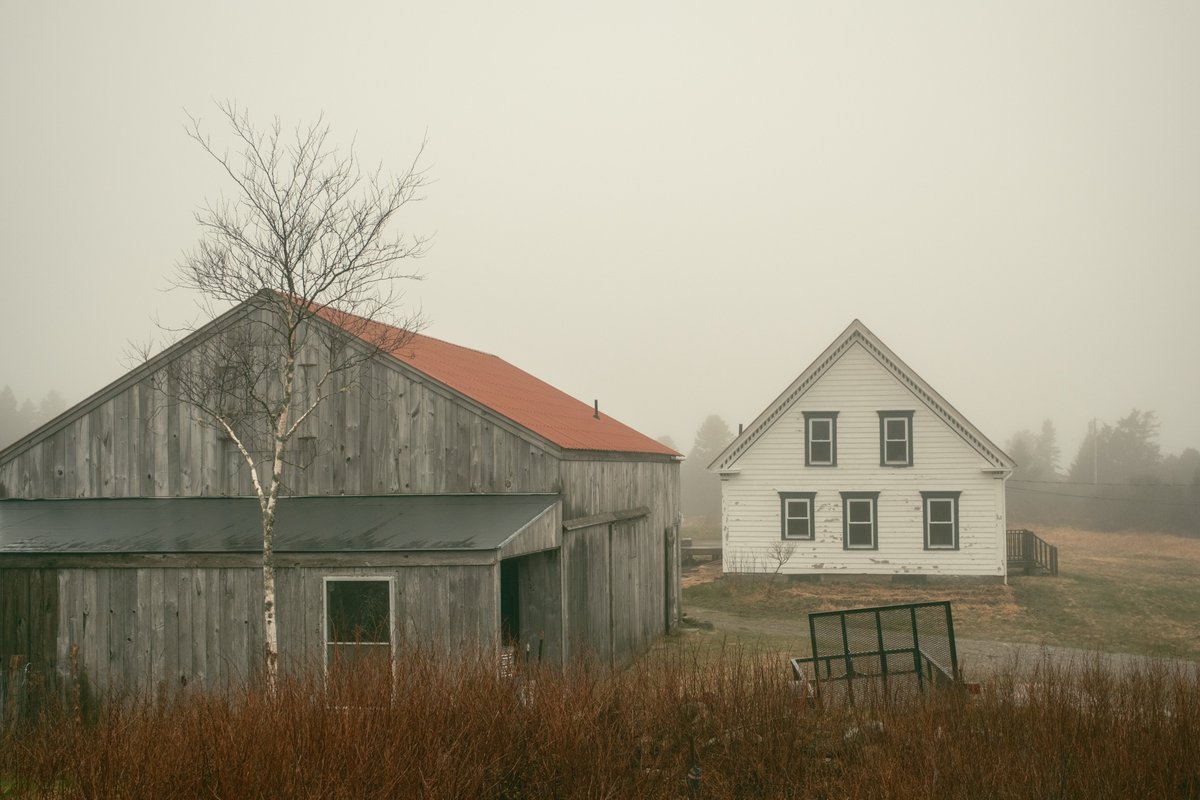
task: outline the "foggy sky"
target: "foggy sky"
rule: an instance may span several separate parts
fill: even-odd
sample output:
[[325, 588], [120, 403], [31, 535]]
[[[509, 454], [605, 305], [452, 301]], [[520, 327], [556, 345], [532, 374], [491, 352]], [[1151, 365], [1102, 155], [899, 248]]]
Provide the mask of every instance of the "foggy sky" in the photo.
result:
[[685, 453], [708, 412], [747, 424], [856, 317], [996, 442], [1053, 418], [1068, 465], [1090, 417], [1113, 422], [1134, 406], [1158, 410], [1165, 453], [1200, 444], [1197, 305], [1200, 297], [1200, 7], [1193, 3], [1080, 3], [600, 3], [484, 3], [312, 4], [8, 2], [0, 5], [0, 384], [35, 400], [54, 387], [72, 404], [125, 372], [128, 345], [154, 336], [154, 316], [175, 325], [194, 317], [193, 297], [163, 292], [176, 259], [198, 240], [193, 209], [228, 188], [217, 169], [184, 134], [185, 107], [222, 135], [214, 99], [236, 99], [263, 123], [276, 113], [289, 125], [325, 115], [343, 146], [355, 140], [362, 159], [403, 169], [427, 136], [428, 198], [403, 218], [404, 228], [436, 236], [408, 297], [429, 317], [428, 334], [494, 353], [652, 436], [670, 434]]

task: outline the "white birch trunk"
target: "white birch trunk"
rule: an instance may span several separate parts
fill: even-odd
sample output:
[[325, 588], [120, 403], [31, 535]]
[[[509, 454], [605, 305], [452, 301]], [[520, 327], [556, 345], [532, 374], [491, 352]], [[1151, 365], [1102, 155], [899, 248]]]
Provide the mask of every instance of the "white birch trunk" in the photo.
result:
[[277, 686], [278, 668], [278, 638], [276, 622], [276, 599], [275, 572], [273, 552], [273, 540], [274, 512], [263, 517], [263, 560], [262, 564], [263, 596], [264, 669], [268, 690], [273, 694]]

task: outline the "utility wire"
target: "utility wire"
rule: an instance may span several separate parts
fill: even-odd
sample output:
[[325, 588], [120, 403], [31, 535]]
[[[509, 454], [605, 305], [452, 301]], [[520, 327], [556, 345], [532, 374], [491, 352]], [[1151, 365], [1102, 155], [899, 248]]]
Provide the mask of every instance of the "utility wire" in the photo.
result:
[[1051, 497], [1063, 497], [1131, 503], [1147, 503], [1159, 506], [1170, 507], [1182, 507], [1195, 508], [1200, 507], [1200, 502], [1161, 501], [1152, 498], [1132, 497], [1118, 497], [1096, 494], [1078, 494], [1062, 492], [1057, 492], [1017, 487], [1009, 487], [1014, 491], [1020, 493], [1041, 495]]
[[1055, 480], [1040, 480], [1017, 478], [1009, 478], [1009, 483], [1024, 483], [1054, 485], [1079, 486], [1139, 487], [1163, 487], [1186, 488], [1198, 485], [1191, 483], [1170, 483], [1142, 482], [1130, 483], [1079, 481]]

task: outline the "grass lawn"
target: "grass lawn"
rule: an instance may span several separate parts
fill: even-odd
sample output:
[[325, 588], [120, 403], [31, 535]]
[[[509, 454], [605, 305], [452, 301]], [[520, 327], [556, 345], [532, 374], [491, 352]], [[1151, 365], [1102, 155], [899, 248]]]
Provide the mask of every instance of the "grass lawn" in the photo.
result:
[[763, 646], [784, 645], [806, 636], [808, 612], [930, 600], [952, 600], [956, 634], [964, 638], [1052, 645], [1200, 660], [1200, 539], [1155, 533], [1102, 533], [1063, 528], [1034, 527], [1042, 537], [1059, 548], [1059, 577], [1015, 575], [1007, 585], [982, 585], [937, 578], [927, 584], [904, 586], [841, 579], [817, 584], [793, 584], [780, 577], [771, 585], [761, 578], [720, 577], [713, 581], [684, 585], [684, 608], [710, 609], [762, 621], [758, 636]]

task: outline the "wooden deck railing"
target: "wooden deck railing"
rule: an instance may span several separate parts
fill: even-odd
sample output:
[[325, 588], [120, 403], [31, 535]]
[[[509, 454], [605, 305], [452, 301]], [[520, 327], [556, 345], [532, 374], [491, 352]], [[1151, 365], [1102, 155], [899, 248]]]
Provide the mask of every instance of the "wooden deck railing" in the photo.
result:
[[1014, 567], [1023, 569], [1026, 574], [1031, 574], [1036, 571], [1041, 571], [1054, 576], [1058, 576], [1058, 549], [1041, 538], [1033, 531], [1026, 529], [1008, 529], [1006, 533], [1007, 543], [1007, 559], [1010, 569]]

